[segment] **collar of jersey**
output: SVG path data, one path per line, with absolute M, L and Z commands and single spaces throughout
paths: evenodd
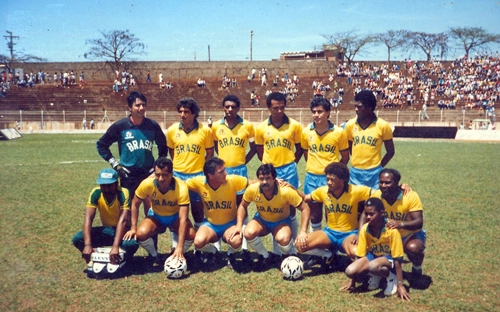
M 328 119 L 329 129 L 329 130 L 333 130 L 334 128 L 334 124 L 330 121 Z M 316 127 L 315 128 L 315 123 L 313 123 L 315 122 L 311 123 L 310 128 L 310 130 L 314 130 Z
M 374 118 L 371 123 L 372 124 L 373 124 L 377 122 L 378 118 L 375 114 L 374 116 Z M 358 119 L 356 116 L 356 123 L 358 123 L 359 125 Z
M 196 118 L 194 121 L 194 126 L 192 130 L 191 131 L 199 128 L 199 124 Z M 183 129 L 183 125 L 182 122 L 179 122 L 179 129 Z
M 243 124 L 244 122 L 243 118 L 242 117 L 238 115 L 238 122 L 239 124 Z M 225 121 L 226 117 L 223 117 L 221 120 L 220 124 L 223 125 L 221 124 L 225 124 Z
M 386 218 L 384 218 L 384 225 L 382 229 L 381 228 L 380 236 L 387 230 L 386 225 L 386 224 L 388 221 L 388 219 Z M 366 232 L 373 236 L 371 232 L 370 233 L 370 228 L 368 225 L 367 228 Z
M 278 186 L 276 180 L 275 183 L 274 188 L 273 195 L 276 195 L 278 192 Z M 263 192 L 261 188 L 261 186 L 259 186 L 259 192 L 263 194 Z
M 398 196 L 397 195 L 397 200 L 402 200 L 403 196 L 403 190 L 400 190 Z M 381 193 L 381 198 L 385 199 L 382 192 Z
M 285 113 L 284 116 L 284 120 L 283 124 L 288 124 L 289 122 L 289 118 Z M 268 121 L 268 125 L 272 125 L 275 126 L 272 124 L 271 117 L 272 116 L 269 116 Z
M 175 177 L 172 177 L 171 182 L 167 190 L 167 192 L 170 190 L 175 190 Z M 154 180 L 154 185 L 157 189 L 158 187 L 158 186 L 156 178 Z

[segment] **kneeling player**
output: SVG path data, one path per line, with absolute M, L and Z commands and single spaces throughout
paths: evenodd
M 152 236 L 159 233 L 164 233 L 168 227 L 178 235 L 178 244 L 170 257 L 185 259 L 183 254 L 192 245 L 195 233 L 190 220 L 188 219 L 189 207 L 189 197 L 188 190 L 183 181 L 177 178 L 173 177 L 173 166 L 171 160 L 164 157 L 159 157 L 154 164 L 154 177 L 148 178 L 141 182 L 132 201 L 132 208 L 131 229 L 125 234 L 124 239 L 130 239 L 135 238 L 144 249 L 148 252 L 155 262 L 158 260 L 158 253 L 154 245 Z M 138 209 L 141 204 L 146 198 L 150 198 L 152 206 L 149 210 L 146 217 L 137 228 L 138 218 Z
M 186 181 L 189 190 L 199 194 L 204 204 L 204 220 L 196 233 L 194 243 L 197 250 L 207 253 L 210 257 L 215 258 L 218 253 L 217 249 L 212 244 L 216 242 L 221 238 L 229 245 L 227 253 L 230 267 L 234 268 L 235 262 L 235 252 L 240 249 L 242 242 L 241 235 L 232 235 L 236 225 L 237 205 L 237 193 L 244 191 L 248 183 L 245 177 L 234 175 L 227 176 L 223 160 L 216 158 L 210 158 L 204 165 L 203 171 L 205 176 L 194 177 Z
M 259 254 L 259 259 L 256 270 L 263 270 L 268 264 L 269 253 L 261 242 L 260 237 L 271 233 L 278 245 L 282 255 L 288 256 L 293 246 L 290 212 L 291 207 L 295 207 L 301 211 L 301 225 L 300 232 L 296 240 L 300 245 L 304 243 L 307 237 L 306 233 L 310 215 L 309 207 L 304 203 L 302 199 L 294 189 L 286 186 L 279 186 L 276 178 L 277 174 L 275 168 L 270 164 L 264 164 L 259 167 L 256 174 L 259 182 L 249 186 L 243 196 L 243 200 L 238 209 L 237 227 L 234 235 L 241 233 L 244 219 L 247 213 L 247 208 L 252 201 L 256 204 L 257 211 L 253 219 L 249 221 L 244 231 L 244 235 L 247 240 L 249 245 Z
M 88 198 L 84 220 L 83 229 L 74 235 L 73 240 L 74 246 L 80 250 L 87 264 L 87 273 L 91 277 L 93 264 L 91 260 L 91 255 L 96 247 L 108 246 L 112 246 L 109 255 L 109 260 L 111 264 L 118 265 L 124 259 L 120 259 L 120 248 L 125 251 L 125 258 L 132 258 L 138 247 L 136 240 L 122 240 L 130 213 L 130 202 L 129 191 L 125 188 L 121 188 L 118 184 L 118 173 L 113 169 L 102 169 L 96 182 L 100 186 L 93 189 Z M 96 210 L 99 210 L 102 226 L 91 227 L 96 214 Z
M 302 195 L 306 203 L 314 202 L 323 203 L 327 220 L 327 226 L 321 231 L 315 231 L 307 234 L 307 239 L 305 245 L 298 242 L 295 244 L 300 253 L 307 253 L 313 256 L 318 256 L 323 258 L 324 271 L 332 264 L 337 251 L 346 253 L 348 257 L 354 258 L 359 224 L 358 220 L 364 201 L 370 197 L 370 188 L 365 186 L 349 185 L 349 170 L 345 164 L 336 162 L 328 165 L 325 170 L 327 185 L 316 189 L 309 195 Z
M 388 220 L 387 227 L 397 229 L 400 233 L 403 240 L 404 251 L 412 263 L 412 282 L 418 285 L 422 276 L 422 266 L 424 258 L 424 252 L 426 245 L 426 232 L 423 228 L 424 221 L 423 216 L 423 206 L 417 193 L 413 191 L 405 192 L 404 187 L 399 185 L 401 175 L 396 169 L 384 168 L 380 173 L 379 178 L 380 190 L 373 193 L 373 196 L 381 199 L 385 208 L 385 214 Z
M 363 273 L 368 272 L 372 275 L 387 278 L 387 285 L 384 291 L 384 295 L 392 297 L 397 291 L 402 300 L 409 300 L 410 298 L 403 283 L 403 276 L 401 264 L 404 255 L 403 250 L 403 246 L 400 234 L 398 230 L 386 227 L 387 221 L 384 217 L 384 206 L 381 200 L 377 198 L 369 198 L 365 203 L 364 212 L 367 223 L 365 223 L 359 233 L 359 239 L 356 251 L 356 260 L 346 268 L 345 273 L 352 280 L 341 290 L 353 290 L 355 287 L 355 278 Z M 378 282 L 376 286 L 368 285 L 368 289 L 372 290 L 378 288 Z

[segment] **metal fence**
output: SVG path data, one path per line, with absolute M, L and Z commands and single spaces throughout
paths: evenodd
M 95 129 L 105 130 L 112 123 L 129 115 L 129 111 L 90 111 L 86 110 L 78 111 L 52 111 L 43 110 L 39 111 L 0 111 L 0 128 L 17 128 L 17 121 L 21 130 L 74 130 L 83 128 L 83 121 L 85 118 L 88 128 L 91 119 L 94 119 Z M 470 119 L 485 118 L 480 110 L 435 110 L 427 111 L 429 119 L 422 120 L 422 111 L 407 109 L 403 110 L 393 109 L 382 109 L 376 111 L 377 116 L 383 118 L 393 126 L 454 126 L 459 127 L 460 123 L 466 124 Z M 146 116 L 159 122 L 162 127 L 165 128 L 180 120 L 176 111 L 148 111 Z M 240 110 L 240 116 L 256 124 L 268 118 L 270 112 L 266 109 L 252 108 Z M 288 116 L 295 119 L 305 126 L 312 122 L 311 114 L 308 109 L 287 108 L 286 112 Z M 355 117 L 355 110 L 333 110 L 329 118 L 332 122 L 339 125 L 351 118 Z M 210 115 L 214 121 L 223 117 L 223 110 L 215 111 L 201 111 L 198 120 L 205 123 Z

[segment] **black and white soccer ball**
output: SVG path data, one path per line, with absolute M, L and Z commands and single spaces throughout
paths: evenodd
M 281 271 L 284 279 L 289 280 L 295 280 L 299 279 L 302 275 L 303 271 L 303 264 L 302 260 L 295 256 L 290 256 L 288 257 L 282 261 L 281 266 Z
M 165 262 L 164 266 L 164 270 L 168 278 L 172 279 L 176 279 L 180 278 L 186 273 L 187 269 L 187 263 L 185 259 L 173 258 L 168 258 Z

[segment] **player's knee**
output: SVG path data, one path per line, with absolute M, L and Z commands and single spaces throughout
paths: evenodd
M 371 273 L 375 274 L 379 272 L 380 272 L 381 268 L 379 264 L 374 261 L 370 261 L 368 265 L 368 271 Z
M 422 241 L 418 240 L 412 240 L 412 241 L 406 244 L 405 249 L 407 250 L 405 250 L 407 254 L 421 254 L 424 252 L 425 248 L 425 246 Z
M 352 278 L 356 276 L 357 272 L 355 265 L 351 265 L 353 264 L 350 265 L 346 268 L 345 273 L 348 276 L 346 277 Z
M 152 236 L 149 230 L 143 227 L 139 227 L 137 230 L 136 235 L 137 240 L 140 241 L 144 241 L 151 237 Z
M 245 229 L 244 234 L 245 239 L 249 240 L 253 240 L 258 234 L 256 230 L 256 229 L 247 226 Z

